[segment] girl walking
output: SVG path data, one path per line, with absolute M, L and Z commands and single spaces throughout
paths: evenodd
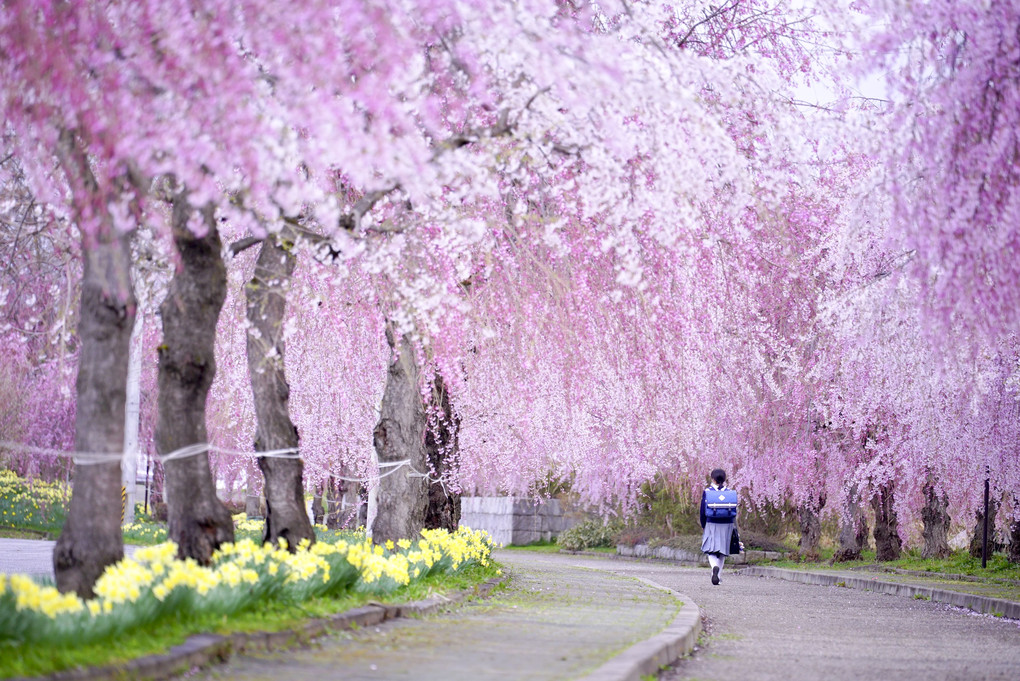
M 720 574 L 726 558 L 730 554 L 732 535 L 734 531 L 737 509 L 737 492 L 725 487 L 726 475 L 722 469 L 716 469 L 711 472 L 712 485 L 704 490 L 700 507 L 700 521 L 703 531 L 702 551 L 707 554 L 712 570 L 712 585 L 720 584 Z

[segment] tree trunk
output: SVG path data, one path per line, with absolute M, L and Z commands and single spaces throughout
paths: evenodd
M 1009 547 L 1007 555 L 1009 562 L 1016 564 L 1020 564 L 1020 519 L 1014 519 L 1010 524 L 1010 528 Z M 1020 497 L 1013 497 L 1013 504 L 1014 514 L 1020 507 Z
M 423 528 L 428 490 L 427 481 L 419 475 L 426 470 L 424 440 L 425 422 L 423 405 L 418 384 L 418 372 L 410 339 L 405 335 L 397 345 L 392 330 L 388 325 L 386 333 L 388 343 L 393 350 L 382 401 L 380 419 L 374 431 L 374 443 L 379 464 L 408 461 L 396 469 L 382 468 L 377 490 L 378 502 L 376 514 L 371 527 L 373 540 L 378 543 L 405 538 L 416 538 Z
M 286 293 L 295 264 L 291 243 L 282 243 L 270 235 L 262 243 L 253 278 L 245 288 L 249 326 L 247 337 L 247 355 L 257 421 L 255 448 L 257 452 L 292 449 L 297 450 L 299 443 L 298 432 L 289 415 L 289 386 L 286 379 L 284 361 L 285 352 L 284 323 L 286 308 Z M 302 541 L 315 542 L 315 534 L 304 504 L 303 464 L 296 451 L 284 457 L 258 457 L 258 465 L 264 476 L 264 489 L 267 510 L 264 541 L 275 544 L 281 539 L 286 540 L 289 549 L 294 552 Z
M 876 544 L 876 561 L 891 561 L 900 558 L 902 544 L 898 532 L 898 522 L 894 507 L 894 491 L 892 482 L 880 487 L 872 499 L 871 504 L 875 514 L 875 521 L 874 536 Z
M 343 506 L 344 482 L 336 480 L 331 474 L 327 479 L 326 498 L 326 524 L 329 529 L 334 530 L 342 527 L 343 519 Z
M 868 531 L 867 522 L 860 504 L 858 487 L 854 484 L 849 491 L 847 496 L 845 513 L 841 526 L 839 537 L 840 545 L 833 558 L 834 562 L 845 562 L 861 559 L 862 551 L 866 548 Z
M 249 519 L 264 519 L 266 514 L 264 494 L 261 489 L 261 478 L 250 467 L 246 467 L 245 515 Z
M 207 443 L 206 401 L 216 370 L 214 347 L 217 321 L 226 293 L 226 269 L 222 259 L 222 247 L 212 207 L 200 210 L 208 232 L 200 238 L 187 228 L 193 210 L 187 203 L 186 192 L 174 197 L 172 229 L 180 260 L 167 296 L 160 308 L 163 327 L 163 343 L 159 348 L 158 393 L 158 412 L 155 439 L 158 454 L 165 456 L 187 446 Z M 233 541 L 234 533 L 230 513 L 218 498 L 206 451 L 196 455 L 165 461 L 165 491 L 168 510 L 169 537 L 177 543 L 179 558 L 191 557 L 201 564 L 208 564 L 214 551 L 223 543 Z
M 80 356 L 76 388 L 77 410 L 75 426 L 75 448 L 77 452 L 120 454 L 124 449 L 126 392 L 130 338 L 136 314 L 136 303 L 130 279 L 131 256 L 128 236 L 112 233 L 83 238 L 83 274 L 79 320 Z M 84 598 L 92 597 L 94 583 L 107 567 L 124 557 L 120 518 L 121 496 L 120 462 L 85 463 L 89 455 L 79 454 L 81 462 L 75 468 L 70 506 L 61 534 L 54 549 L 53 562 L 57 588 L 63 592 L 74 592 Z
M 313 518 L 313 523 L 319 525 L 324 524 L 325 511 L 323 502 L 324 490 L 324 483 L 321 483 L 315 487 L 311 507 Z
M 434 396 L 438 409 L 425 434 L 425 450 L 429 466 L 437 481 L 429 483 L 428 500 L 423 527 L 433 529 L 442 528 L 453 532 L 458 528 L 461 515 L 461 495 L 448 490 L 441 481 L 449 472 L 456 458 L 459 421 L 453 413 L 445 383 L 438 373 L 434 383 Z
M 942 491 L 936 489 L 935 482 L 930 475 L 923 486 L 925 504 L 921 512 L 923 524 L 923 532 L 924 546 L 922 550 L 922 557 L 928 559 L 940 559 L 953 555 L 948 543 L 948 535 L 950 524 L 950 517 L 948 513 L 948 500 Z
M 345 527 L 355 528 L 360 527 L 367 527 L 368 506 L 367 499 L 367 489 L 362 483 L 353 481 L 343 481 L 341 485 L 342 496 L 340 524 Z
M 798 510 L 801 534 L 798 547 L 801 557 L 808 560 L 816 561 L 820 558 L 818 552 L 821 535 L 821 527 L 820 510 L 824 507 L 825 501 L 824 497 L 817 500 L 810 500 L 801 505 Z
M 982 554 L 983 528 L 984 526 L 984 511 L 983 500 L 976 510 L 976 517 L 975 524 L 969 548 L 970 554 L 974 557 L 980 558 Z M 989 502 L 988 539 L 988 557 L 992 556 L 994 553 L 1003 549 L 1002 544 L 996 542 L 994 538 L 998 509 L 998 504 L 993 497 Z

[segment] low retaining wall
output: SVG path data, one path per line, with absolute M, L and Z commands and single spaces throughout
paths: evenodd
M 571 508 L 565 508 L 558 499 L 551 499 L 539 504 L 533 500 L 510 497 L 462 497 L 460 525 L 476 530 L 486 530 L 497 545 L 524 545 L 539 541 L 552 541 L 562 532 L 578 523 L 585 515 Z
M 663 546 L 653 548 L 643 544 L 639 544 L 632 547 L 624 545 L 617 545 L 617 554 L 632 557 L 652 558 L 708 565 L 707 555 L 697 552 Z M 727 558 L 727 563 L 736 564 L 754 563 L 769 560 L 777 560 L 782 558 L 783 554 L 778 552 L 755 550 L 749 550 L 737 555 L 732 555 Z

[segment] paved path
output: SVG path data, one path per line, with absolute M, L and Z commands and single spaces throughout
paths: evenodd
M 725 571 L 721 586 L 711 586 L 708 569 L 679 567 L 658 563 L 616 560 L 599 562 L 617 574 L 639 576 L 689 595 L 702 609 L 707 621 L 707 633 L 697 653 L 660 677 L 664 681 L 687 679 L 738 679 L 748 681 L 767 681 L 888 679 L 905 680 L 1020 679 L 1020 623 L 922 601 L 845 588 L 804 585 L 773 579 L 741 576 L 737 571 Z
M 485 601 L 468 604 L 449 614 L 418 620 L 397 620 L 356 632 L 346 632 L 322 639 L 311 649 L 236 657 L 227 664 L 206 672 L 200 679 L 319 681 L 336 678 L 355 680 L 404 679 L 448 681 L 498 679 L 570 679 L 586 674 L 629 646 L 659 633 L 676 616 L 680 603 L 667 592 L 631 578 L 573 564 L 577 561 L 518 552 L 500 552 L 496 558 L 514 572 L 513 586 Z
M 327 638 L 309 649 L 241 658 L 205 674 L 202 679 L 374 679 L 567 679 L 580 677 L 617 652 L 659 631 L 676 611 L 676 602 L 663 592 L 624 576 L 648 579 L 691 597 L 704 611 L 708 631 L 698 652 L 661 676 L 662 681 L 739 678 L 743 681 L 886 679 L 907 680 L 1020 679 L 1020 623 L 917 600 L 840 587 L 821 587 L 725 572 L 722 586 L 712 587 L 707 569 L 678 567 L 671 564 L 520 552 L 500 552 L 497 558 L 516 572 L 514 587 L 488 601 L 465 606 L 452 613 L 423 620 L 405 620 Z M 0 571 L 47 572 L 52 542 L 0 540 Z
M 54 576 L 52 562 L 53 550 L 56 542 L 48 540 L 20 539 L 0 538 L 0 573 L 18 573 L 52 580 Z M 128 555 L 132 555 L 137 547 L 129 545 L 124 548 Z
M 15 573 L 26 574 L 36 577 L 53 578 L 52 558 L 55 542 L 46 540 L 16 539 L 2 538 L 0 542 L 0 573 Z

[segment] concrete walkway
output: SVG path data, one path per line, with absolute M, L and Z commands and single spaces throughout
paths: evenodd
M 44 578 L 52 580 L 54 576 L 52 559 L 55 541 L 46 540 L 0 538 L 0 573 L 15 574 L 24 574 L 39 578 Z M 125 553 L 132 556 L 137 547 L 132 545 L 125 545 Z
M 664 681 L 687 679 L 735 679 L 766 681 L 890 679 L 928 681 L 974 679 L 1020 680 L 1020 621 L 983 615 L 937 603 L 855 589 L 809 585 L 767 578 L 741 575 L 738 571 L 724 570 L 722 584 L 713 588 L 707 568 L 683 568 L 661 563 L 617 560 L 597 562 L 617 574 L 643 577 L 689 595 L 701 607 L 706 619 L 706 633 L 699 651 L 659 677 Z
M 10 574 L 14 573 L 25 574 L 35 577 L 53 578 L 52 556 L 55 542 L 46 540 L 19 539 L 1 538 L 0 543 L 0 573 Z
M 657 634 L 676 617 L 681 604 L 668 592 L 638 580 L 591 567 L 576 565 L 574 560 L 531 553 L 499 552 L 496 559 L 511 569 L 515 578 L 508 589 L 480 602 L 469 603 L 448 614 L 417 620 L 394 620 L 358 631 L 338 634 L 319 640 L 311 649 L 236 657 L 230 662 L 198 676 L 202 679 L 317 681 L 336 678 L 355 680 L 404 679 L 445 681 L 499 679 L 570 679 L 584 676 L 630 646 Z
M 498 558 L 519 572 L 519 585 L 495 600 L 423 622 L 393 623 L 374 630 L 337 636 L 315 650 L 245 658 L 204 678 L 258 680 L 286 676 L 296 681 L 307 679 L 576 679 L 622 644 L 618 637 L 642 635 L 636 627 L 643 617 L 634 585 L 607 579 L 608 574 L 648 580 L 686 594 L 702 607 L 709 630 L 696 653 L 660 675 L 662 681 L 729 678 L 756 681 L 798 681 L 894 678 L 898 680 L 1020 679 L 1020 622 L 982 615 L 930 602 L 839 587 L 822 587 L 724 572 L 722 585 L 712 587 L 707 569 L 678 567 L 660 563 L 520 552 L 501 552 Z

